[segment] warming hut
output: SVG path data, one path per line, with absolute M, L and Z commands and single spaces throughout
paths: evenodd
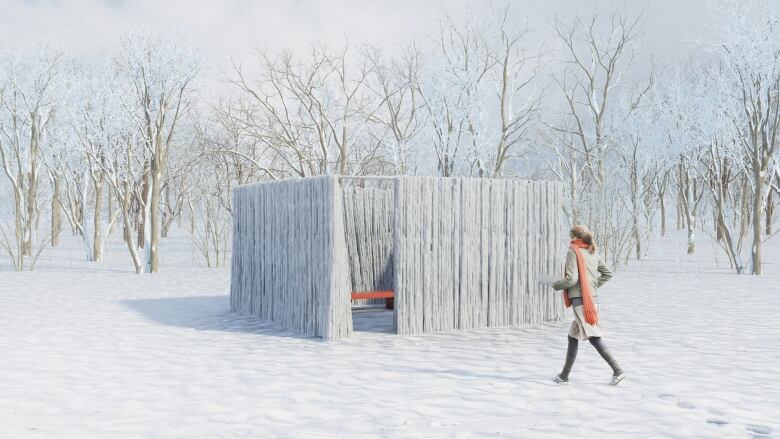
M 564 316 L 560 297 L 536 282 L 537 275 L 561 273 L 565 247 L 561 184 L 524 180 L 423 177 L 392 177 L 377 179 L 324 176 L 243 185 L 234 190 L 231 309 L 325 340 L 336 340 L 352 333 L 352 301 L 391 297 L 395 331 L 405 334 L 529 324 L 558 320 Z

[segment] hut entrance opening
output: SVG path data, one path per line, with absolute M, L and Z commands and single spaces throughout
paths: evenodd
M 343 181 L 344 221 L 346 243 L 351 285 L 351 300 L 354 330 L 359 331 L 382 332 L 395 332 L 393 305 L 394 301 L 393 238 L 394 212 L 393 180 L 381 180 L 353 179 Z

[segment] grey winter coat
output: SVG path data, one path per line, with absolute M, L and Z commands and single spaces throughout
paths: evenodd
M 613 277 L 612 269 L 606 264 L 598 253 L 594 254 L 587 249 L 581 249 L 587 271 L 587 277 L 590 283 L 590 288 L 592 297 L 597 297 L 599 288 Z M 581 288 L 579 282 L 579 274 L 577 264 L 576 255 L 570 247 L 566 260 L 564 278 L 553 283 L 552 287 L 557 290 L 561 290 L 568 289 L 569 298 L 582 297 Z

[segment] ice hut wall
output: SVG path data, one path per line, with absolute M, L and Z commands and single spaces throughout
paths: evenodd
M 352 322 L 349 297 L 350 283 L 346 250 L 345 246 L 343 200 L 340 184 L 335 177 L 324 176 L 304 179 L 260 183 L 238 187 L 234 192 L 234 226 L 231 283 L 231 308 L 235 311 L 251 315 L 283 327 L 328 340 L 334 340 L 352 333 Z
M 401 177 L 396 180 L 395 194 L 394 267 L 395 308 L 397 332 L 403 334 L 527 324 L 562 319 L 563 311 L 559 295 L 537 283 L 538 274 L 562 273 L 565 243 L 562 233 L 562 188 L 560 184 L 549 182 L 534 182 L 504 179 L 481 179 Z

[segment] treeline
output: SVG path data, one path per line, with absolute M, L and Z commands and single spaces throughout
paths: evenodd
M 116 230 L 122 234 L 137 273 L 158 271 L 160 242 L 175 222 L 188 231 L 208 266 L 224 266 L 230 240 L 231 188 L 249 182 L 325 174 L 360 175 L 415 174 L 501 178 L 556 179 L 566 184 L 568 219 L 593 227 L 608 258 L 617 264 L 645 256 L 650 236 L 666 234 L 674 209 L 677 228 L 688 230 L 688 253 L 694 253 L 697 230 L 714 234 L 737 272 L 761 273 L 761 245 L 771 237 L 780 179 L 777 150 L 780 121 L 780 36 L 774 4 L 760 1 L 712 8 L 712 23 L 720 29 L 710 42 L 693 45 L 678 57 L 657 65 L 642 44 L 642 15 L 623 10 L 560 19 L 538 25 L 527 24 L 519 12 L 506 7 L 456 19 L 445 15 L 428 35 L 389 47 L 345 42 L 341 46 L 312 45 L 306 50 L 258 51 L 256 68 L 235 67 L 229 74 L 229 88 L 216 99 L 205 99 L 201 70 L 206 64 L 193 44 L 177 36 L 128 35 L 113 58 L 87 65 L 46 46 L 18 47 L 0 54 L 0 156 L 4 170 L 0 243 L 17 270 L 32 269 L 40 252 L 57 243 L 64 227 L 83 240 L 87 260 L 99 261 L 106 238 Z

